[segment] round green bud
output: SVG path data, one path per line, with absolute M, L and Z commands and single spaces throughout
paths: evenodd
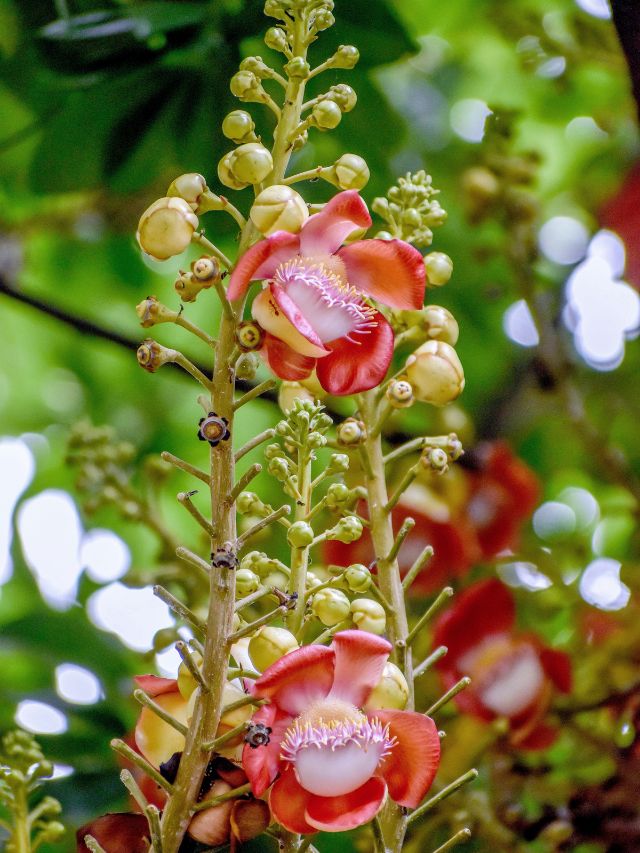
M 368 183 L 370 176 L 370 170 L 365 160 L 357 155 L 348 153 L 341 156 L 333 165 L 333 177 L 338 187 L 343 190 L 348 190 L 352 189 L 361 190 Z
M 157 653 L 163 651 L 178 640 L 180 639 L 175 627 L 159 629 L 154 635 L 152 643 L 153 651 Z
M 255 378 L 260 364 L 259 356 L 254 352 L 247 352 L 241 354 L 236 363 L 235 370 L 237 378 L 243 380 L 251 380 Z
M 263 581 L 263 585 L 271 589 L 276 588 L 280 590 L 286 590 L 288 585 L 288 578 L 283 571 L 272 571 L 265 575 Z
M 420 457 L 420 462 L 426 469 L 434 471 L 441 474 L 448 470 L 449 461 L 449 457 L 447 453 L 444 449 L 431 447 L 424 450 Z
M 327 490 L 326 498 L 327 506 L 333 508 L 343 505 L 348 502 L 351 496 L 350 490 L 346 484 L 342 483 L 334 483 Z
M 390 240 L 394 239 L 393 235 L 388 231 L 382 230 L 373 235 L 377 239 L 386 240 Z
M 421 213 L 415 208 L 407 208 L 402 213 L 401 220 L 404 225 L 415 228 L 419 227 L 421 225 L 422 219 Z
M 333 68 L 350 69 L 354 68 L 358 61 L 360 55 L 358 49 L 352 45 L 340 45 L 334 55 L 332 64 Z
M 412 354 L 408 358 L 406 364 L 407 376 L 413 387 L 415 395 L 418 400 L 438 406 L 446 405 L 456 399 L 463 391 L 465 382 L 463 367 L 453 347 L 446 343 L 438 340 L 430 340 L 421 346 Z
M 231 168 L 232 157 L 235 152 L 229 152 L 223 156 L 219 162 L 217 171 L 219 180 L 223 185 L 233 189 L 239 190 L 248 186 L 248 183 L 244 183 L 238 180 Z
M 230 84 L 230 89 L 233 95 L 244 101 L 251 102 L 259 102 L 263 100 L 265 93 L 259 78 L 251 71 L 245 70 L 241 70 L 231 77 Z
M 273 161 L 271 153 L 266 147 L 259 143 L 251 142 L 239 146 L 229 157 L 229 167 L 235 178 L 243 184 L 257 184 L 263 181 L 273 169 Z
M 427 224 L 432 227 L 443 225 L 447 218 L 447 212 L 443 209 L 438 201 L 434 200 L 430 204 L 429 212 L 423 217 Z
M 250 219 L 262 234 L 268 236 L 277 231 L 284 230 L 293 233 L 297 233 L 306 221 L 309 215 L 308 208 L 302 196 L 290 187 L 286 185 L 276 184 L 266 188 L 258 194 L 250 211 Z
M 306 575 L 306 584 L 308 589 L 312 589 L 316 587 L 322 583 L 322 582 L 314 572 L 308 571 Z
M 355 516 L 348 516 L 339 520 L 337 524 L 327 533 L 327 539 L 334 540 L 347 544 L 351 542 L 356 541 L 361 537 L 363 530 L 362 522 Z
M 308 447 L 315 449 L 326 446 L 327 442 L 327 438 L 317 431 L 313 431 L 308 434 L 307 443 Z
M 318 32 L 323 31 L 331 27 L 335 23 L 335 19 L 332 13 L 327 9 L 320 9 L 316 14 L 313 24 L 314 29 Z
M 366 710 L 389 709 L 403 710 L 406 706 L 409 696 L 409 688 L 406 678 L 398 666 L 391 662 L 387 662 L 385 666 L 380 680 L 374 688 L 366 703 Z
M 385 392 L 386 398 L 394 408 L 406 408 L 412 405 L 414 400 L 413 388 L 408 380 L 400 378 L 390 382 Z
M 347 618 L 350 613 L 350 604 L 349 600 L 345 594 L 339 590 L 330 588 L 326 588 L 319 591 L 313 595 L 312 604 L 311 608 L 313 613 L 325 626 L 330 627 L 337 624 Z
M 366 431 L 364 423 L 352 417 L 350 417 L 337 426 L 337 437 L 338 443 L 347 446 L 354 446 L 363 442 L 366 437 Z
M 354 89 L 347 84 L 342 83 L 332 86 L 328 97 L 336 102 L 343 113 L 347 113 L 351 111 L 355 108 L 357 101 L 357 95 Z
M 382 605 L 378 602 L 370 599 L 362 598 L 358 599 L 354 599 L 351 605 L 351 613 L 354 622 L 359 629 L 375 634 L 380 635 L 384 633 L 386 626 L 386 614 Z
M 450 257 L 444 253 L 440 252 L 431 252 L 425 256 L 424 261 L 428 285 L 435 287 L 439 287 L 447 284 L 451 277 L 453 269 L 453 263 Z
M 242 598 L 256 591 L 260 585 L 260 579 L 254 572 L 247 568 L 238 568 L 236 571 L 236 595 L 238 598 Z
M 278 457 L 269 461 L 267 471 L 278 480 L 283 481 L 289 477 L 289 465 L 286 459 L 282 457 Z
M 252 140 L 255 128 L 255 124 L 250 114 L 243 110 L 234 110 L 225 117 L 222 124 L 222 131 L 225 137 L 231 140 L 237 144 L 241 144 Z
M 266 459 L 269 460 L 280 457 L 285 457 L 285 453 L 280 444 L 275 443 L 268 445 L 265 449 L 264 454 Z
M 283 67 L 288 77 L 292 79 L 308 79 L 310 72 L 310 65 L 301 57 L 295 56 Z
M 329 466 L 329 469 L 334 473 L 341 473 L 346 472 L 349 468 L 349 457 L 345 454 L 336 453 L 331 455 Z
M 380 216 L 386 219 L 390 209 L 390 205 L 388 199 L 384 197 L 375 197 L 371 205 L 372 210 Z
M 181 253 L 190 245 L 193 234 L 198 227 L 198 219 L 188 202 L 182 198 L 174 196 L 161 198 L 152 204 L 141 216 L 136 235 L 137 240 L 141 248 L 145 253 L 158 260 L 165 260 Z
M 287 541 L 292 547 L 301 548 L 308 546 L 313 542 L 314 536 L 314 532 L 312 528 L 307 522 L 301 521 L 295 521 L 290 527 L 287 532 Z
M 345 580 L 349 588 L 353 592 L 365 592 L 370 586 L 372 582 L 371 572 L 368 567 L 363 564 L 356 563 L 349 566 L 345 573 Z
M 245 569 L 254 572 L 258 572 L 258 564 L 265 555 L 261 552 L 256 550 L 247 553 L 241 559 L 238 570 Z M 242 493 L 246 495 L 251 493 Z
M 284 628 L 268 626 L 262 626 L 251 638 L 248 648 L 250 658 L 257 670 L 262 672 L 285 655 L 299 648 L 299 645 L 295 637 L 291 632 Z
M 325 99 L 315 104 L 312 110 L 312 116 L 314 125 L 321 130 L 327 130 L 334 129 L 340 123 L 342 116 L 342 112 L 337 104 L 331 100 Z
M 285 30 L 279 27 L 270 27 L 267 31 L 264 37 L 265 44 L 271 49 L 280 52 L 285 52 L 288 46 L 288 40 Z
M 249 71 L 254 73 L 257 77 L 262 78 L 270 76 L 271 70 L 268 65 L 264 62 L 260 56 L 251 56 L 242 60 L 239 66 L 240 71 Z
M 263 504 L 263 503 L 256 493 L 245 491 L 240 493 L 236 501 L 236 509 L 241 514 L 249 514 L 258 510 Z

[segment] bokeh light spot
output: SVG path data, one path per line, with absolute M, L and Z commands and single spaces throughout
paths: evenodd
M 16 723 L 24 729 L 35 734 L 45 734 L 49 735 L 62 734 L 67 731 L 68 725 L 66 716 L 56 708 L 48 704 L 32 700 L 25 700 L 19 703 L 15 716 Z

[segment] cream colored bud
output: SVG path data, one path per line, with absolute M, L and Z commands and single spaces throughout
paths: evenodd
M 331 87 L 329 97 L 337 103 L 344 114 L 353 110 L 357 103 L 357 96 L 355 90 L 347 84 L 341 83 Z
M 220 266 L 216 258 L 212 256 L 202 256 L 191 263 L 191 270 L 194 278 L 198 281 L 206 284 L 206 286 L 210 286 L 221 280 L 221 275 Z
M 336 184 L 340 189 L 347 190 L 353 189 L 360 190 L 368 183 L 370 176 L 370 170 L 365 160 L 357 155 L 348 153 L 341 156 L 334 164 L 332 174 Z
M 427 333 L 428 337 L 433 340 L 442 341 L 452 346 L 456 344 L 459 334 L 459 326 L 453 314 L 447 309 L 443 307 L 435 305 L 430 305 L 422 309 L 422 324 Z
M 169 322 L 175 322 L 178 316 L 178 312 L 173 311 L 163 304 L 159 302 L 155 296 L 149 296 L 136 306 L 136 312 L 142 327 L 147 328 L 160 323 Z
M 336 68 L 347 69 L 352 69 L 357 64 L 360 55 L 358 49 L 352 45 L 340 45 L 332 59 L 332 66 Z
M 409 688 L 406 678 L 398 666 L 391 662 L 387 662 L 385 666 L 380 680 L 371 693 L 366 703 L 365 710 L 370 711 L 377 709 L 392 709 L 403 710 L 406 706 L 409 696 Z
M 291 632 L 284 628 L 268 626 L 263 626 L 251 638 L 248 649 L 251 660 L 258 671 L 262 672 L 285 655 L 299 648 L 296 638 Z
M 188 701 L 198 685 L 194 677 L 189 669 L 183 661 L 179 667 L 178 671 L 177 682 L 178 689 L 184 700 Z M 198 652 L 192 651 L 191 654 L 192 659 L 199 668 L 202 663 L 202 657 Z
M 174 362 L 179 353 L 175 350 L 164 347 L 157 342 L 151 339 L 146 339 L 138 348 L 136 355 L 138 363 L 140 366 L 149 372 L 155 372 L 166 363 Z
M 231 159 L 234 152 L 229 152 L 222 157 L 218 164 L 218 178 L 223 185 L 233 189 L 239 190 L 248 186 L 250 184 L 239 181 L 231 169 Z
M 283 381 L 278 392 L 278 404 L 283 413 L 287 416 L 292 409 L 295 399 L 307 400 L 313 403 L 314 397 L 310 392 L 297 382 L 289 381 Z
M 319 591 L 313 595 L 312 604 L 312 612 L 325 626 L 330 627 L 337 624 L 347 618 L 350 613 L 350 604 L 349 600 L 345 594 L 339 590 L 330 588 L 326 588 Z
M 205 178 L 201 174 L 195 173 L 186 173 L 175 179 L 168 188 L 166 193 L 167 197 L 179 197 L 185 200 L 189 204 L 193 211 L 197 209 L 201 196 L 208 189 Z
M 353 446 L 362 443 L 366 437 L 366 430 L 364 422 L 358 420 L 352 417 L 350 417 L 338 425 L 336 430 L 338 443 L 345 446 Z
M 368 567 L 363 564 L 352 564 L 346 570 L 344 578 L 349 588 L 353 592 L 365 592 L 370 586 L 372 582 L 371 572 Z
M 376 601 L 364 598 L 354 599 L 351 605 L 351 612 L 354 624 L 360 629 L 375 634 L 380 635 L 385 632 L 386 624 L 386 614 L 382 605 Z
M 249 102 L 259 102 L 263 100 L 266 94 L 259 79 L 254 72 L 247 70 L 240 70 L 230 79 L 230 89 L 233 95 L 241 100 Z
M 277 231 L 283 230 L 293 233 L 298 233 L 310 214 L 303 197 L 289 186 L 276 184 L 268 187 L 258 194 L 250 211 L 250 219 L 263 235 L 268 236 Z
M 401 377 L 390 382 L 385 392 L 385 396 L 393 408 L 406 408 L 412 405 L 414 401 L 413 389 L 409 381 Z
M 228 163 L 231 171 L 236 179 L 245 184 L 257 184 L 261 182 L 269 175 L 273 168 L 273 160 L 270 151 L 260 143 L 250 142 L 239 146 L 235 151 L 230 154 Z
M 428 285 L 435 287 L 439 287 L 447 284 L 451 277 L 453 269 L 453 263 L 450 257 L 444 253 L 440 252 L 431 252 L 425 256 L 424 261 Z
M 265 44 L 273 50 L 280 52 L 285 52 L 288 47 L 288 39 L 285 30 L 279 27 L 270 27 L 267 31 L 264 37 Z
M 238 598 L 244 597 L 256 591 L 260 585 L 260 579 L 254 572 L 246 568 L 238 568 L 235 573 L 236 581 L 236 594 Z
M 416 399 L 438 406 L 442 406 L 455 400 L 460 394 L 464 388 L 465 381 L 462 365 L 454 349 L 446 342 L 431 340 L 422 345 L 412 354 L 408 358 L 406 364 L 407 376 L 413 387 Z
M 198 228 L 198 219 L 187 202 L 183 199 L 178 197 L 165 197 L 154 202 L 141 216 L 136 237 L 141 249 L 150 256 L 158 260 L 165 260 L 181 253 L 190 245 L 193 233 Z
M 255 124 L 250 114 L 243 110 L 234 110 L 225 117 L 222 123 L 222 131 L 225 137 L 231 140 L 237 144 L 241 144 L 255 140 Z
M 338 126 L 342 117 L 342 112 L 339 106 L 332 100 L 326 99 L 318 102 L 312 109 L 312 117 L 314 125 L 321 130 L 328 130 L 333 129 Z

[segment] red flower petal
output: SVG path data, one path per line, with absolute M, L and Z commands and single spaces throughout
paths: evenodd
M 564 693 L 569 693 L 572 688 L 572 668 L 571 659 L 566 653 L 549 648 L 542 648 L 539 652 L 540 661 L 546 674 L 558 690 Z
M 370 713 L 369 717 L 378 719 L 384 724 L 389 724 L 390 733 L 397 741 L 390 754 L 384 760 L 380 769 L 388 787 L 391 798 L 401 805 L 408 807 L 417 807 L 426 795 L 434 780 L 440 762 L 440 740 L 436 726 L 431 718 L 417 712 L 382 709 Z
M 356 242 L 341 249 L 337 254 L 345 264 L 348 282 L 359 290 L 388 306 L 400 309 L 418 309 L 423 307 L 424 300 L 426 276 L 423 258 L 419 251 L 403 240 L 390 240 L 369 239 Z
M 515 620 L 515 607 L 512 595 L 506 586 L 496 579 L 490 579 L 471 586 L 455 601 L 454 605 L 437 620 L 434 635 L 434 646 L 445 645 L 450 652 L 439 663 L 440 668 L 444 670 L 455 668 L 459 657 L 486 637 L 495 634 L 512 632 Z
M 247 743 L 243 750 L 242 761 L 243 767 L 248 779 L 251 783 L 253 792 L 256 797 L 261 797 L 276 777 L 280 766 L 280 756 L 281 742 L 287 728 L 292 721 L 292 717 L 288 714 L 282 714 L 273 703 L 262 707 L 252 716 L 252 722 L 261 723 L 272 728 L 269 744 L 252 749 Z
M 149 674 L 146 675 L 136 676 L 134 680 L 137 686 L 146 692 L 150 697 L 154 697 L 166 694 L 179 692 L 177 679 L 164 678 Z
M 317 359 L 301 355 L 294 350 L 285 342 L 267 333 L 261 353 L 270 369 L 281 379 L 292 381 L 296 381 L 307 378 L 315 367 Z
M 284 341 L 295 351 L 305 356 L 317 358 L 327 355 L 329 351 L 325 347 L 315 331 L 297 306 L 286 293 L 283 287 L 271 284 L 259 294 L 253 302 L 252 311 L 253 316 L 266 332 Z
M 280 264 L 298 254 L 300 244 L 299 235 L 284 231 L 278 231 L 269 237 L 260 241 L 254 245 L 241 257 L 232 273 L 227 294 L 228 298 L 233 301 L 245 295 L 251 281 L 271 278 Z
M 77 853 L 89 853 L 89 849 L 84 842 L 85 835 L 91 835 L 109 853 L 146 853 L 149 846 L 149 834 L 147 818 L 142 814 L 114 813 L 102 816 L 78 829 L 76 834 L 77 844 Z
M 329 393 L 337 396 L 357 393 L 375 387 L 384 379 L 392 357 L 394 337 L 391 327 L 381 313 L 375 312 L 374 320 L 378 324 L 365 334 L 358 334 L 356 343 L 344 337 L 327 344 L 331 351 L 329 355 L 318 360 L 316 368 L 317 377 L 322 387 Z
M 335 654 L 334 677 L 330 695 L 347 701 L 358 707 L 362 707 L 373 689 L 379 681 L 392 648 L 387 640 L 367 632 L 358 630 L 348 630 L 337 633 L 333 638 L 331 646 Z
M 349 830 L 369 822 L 378 812 L 382 806 L 386 796 L 387 787 L 384 781 L 379 776 L 374 776 L 357 789 L 348 794 L 334 797 L 324 797 L 313 795 L 308 796 L 305 818 L 315 829 L 331 832 L 339 832 Z
M 325 254 L 334 254 L 348 236 L 355 230 L 370 227 L 372 221 L 365 203 L 356 190 L 348 190 L 337 194 L 326 204 L 322 211 L 310 217 L 303 226 L 300 235 L 300 251 L 303 256 L 310 257 Z
M 269 803 L 273 816 L 283 827 L 291 832 L 303 834 L 308 834 L 317 831 L 305 819 L 306 809 L 309 799 L 313 796 L 303 789 L 298 782 L 292 766 L 288 765 L 286 769 L 272 787 L 269 797 Z
M 540 723 L 522 739 L 518 739 L 514 743 L 519 749 L 530 750 L 538 750 L 545 749 L 552 745 L 558 737 L 559 731 L 556 727 L 544 723 Z
M 310 703 L 323 698 L 329 693 L 333 682 L 334 666 L 334 651 L 324 646 L 311 644 L 291 652 L 270 666 L 254 683 L 253 692 L 255 696 L 268 699 L 286 713 L 296 716 L 306 709 Z

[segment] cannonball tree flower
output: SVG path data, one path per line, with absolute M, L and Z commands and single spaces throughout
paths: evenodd
M 352 232 L 371 226 L 371 218 L 364 202 L 356 190 L 348 190 L 335 195 L 320 212 L 308 218 L 298 233 L 278 231 L 251 247 L 241 258 L 232 274 L 228 292 L 229 299 L 235 300 L 245 295 L 252 281 L 263 280 L 264 288 L 253 301 L 252 316 L 266 331 L 262 353 L 272 371 L 282 379 L 296 381 L 307 378 L 315 368 L 320 385 L 332 395 L 345 395 L 367 390 L 379 384 L 386 374 L 393 352 L 393 331 L 386 319 L 371 303 L 372 299 L 397 309 L 417 309 L 423 306 L 425 287 L 425 269 L 421 254 L 409 244 L 400 240 L 367 239 L 341 245 Z
M 446 645 L 448 652 L 437 664 L 444 687 L 449 690 L 462 676 L 471 676 L 471 685 L 456 696 L 454 700 L 462 711 L 488 722 L 498 718 L 507 718 L 509 725 L 509 739 L 513 745 L 523 749 L 540 749 L 549 746 L 557 738 L 558 730 L 544 720 L 555 690 L 565 693 L 571 692 L 572 671 L 569 657 L 564 653 L 545 646 L 537 635 L 518 633 L 515 624 L 515 604 L 510 590 L 495 578 L 472 585 L 457 599 L 455 604 L 437 620 L 433 638 L 434 646 Z
M 274 818 L 290 832 L 305 833 L 348 830 L 370 821 L 382 807 L 387 793 L 400 805 L 416 808 L 431 786 L 439 764 L 440 748 L 436 726 L 430 718 L 416 712 L 385 708 L 372 709 L 368 701 L 383 675 L 391 647 L 387 640 L 357 629 L 336 633 L 330 646 L 308 645 L 289 653 L 266 670 L 252 687 L 253 696 L 270 701 L 253 715 L 243 754 L 243 765 L 256 797 L 262 796 L 270 786 L 269 803 Z

